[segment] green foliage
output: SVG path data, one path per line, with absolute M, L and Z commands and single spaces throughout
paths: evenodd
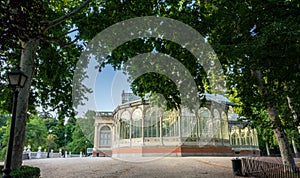
M 0 102 L 1 112 L 11 112 L 12 98 L 12 92 L 11 88 L 7 87 L 7 78 L 6 73 L 16 66 L 19 66 L 19 62 L 21 54 L 21 41 L 26 42 L 31 38 L 40 38 L 40 46 L 38 47 L 34 61 L 36 67 L 30 94 L 28 112 L 36 114 L 36 107 L 41 106 L 46 110 L 55 110 L 59 115 L 59 120 L 74 115 L 72 107 L 71 94 L 73 74 L 74 69 L 81 50 L 82 46 L 78 44 L 71 44 L 73 39 L 69 36 L 69 32 L 73 31 L 76 35 L 76 30 L 70 20 L 59 23 L 57 26 L 50 28 L 50 21 L 67 14 L 82 2 L 80 1 L 56 1 L 52 2 L 32 1 L 28 2 L 22 1 L 16 1 L 12 2 L 6 1 L 1 1 L 1 11 L 0 20 L 2 25 L 0 28 L 1 39 L 0 48 L 0 92 L 2 97 Z
M 0 117 L 1 121 L 0 119 L 0 143 L 1 147 L 0 148 L 6 144 L 2 141 L 3 140 L 7 137 L 5 136 L 7 128 L 7 123 L 9 119 L 9 116 L 4 114 L 1 114 Z
M 36 72 L 36 77 L 31 84 L 38 90 L 33 91 L 37 100 L 39 97 L 39 101 L 36 100 L 35 102 L 43 106 L 43 109 L 52 111 L 51 110 L 55 111 L 58 115 L 58 120 L 63 120 L 67 117 L 72 117 L 74 113 L 72 106 L 71 94 L 74 70 L 76 65 L 77 59 L 79 57 L 81 48 L 80 45 L 74 45 L 67 47 L 63 48 L 59 48 L 58 45 L 54 45 L 49 43 L 43 43 L 40 50 L 38 50 L 37 60 L 40 65 Z
M 32 149 L 31 150 L 33 151 L 37 151 L 38 147 L 41 146 L 44 148 L 46 147 L 45 142 L 46 144 L 46 139 L 48 131 L 44 123 L 43 119 L 36 116 L 32 117 L 34 118 L 30 118 L 29 122 L 27 123 L 25 141 L 25 145 L 30 145 Z
M 222 63 L 227 66 L 228 87 L 237 91 L 243 105 L 243 115 L 251 117 L 253 114 L 253 106 L 257 108 L 266 108 L 265 102 L 272 99 L 272 103 L 278 108 L 286 108 L 286 94 L 285 83 L 290 83 L 293 89 L 299 73 L 300 62 L 299 55 L 299 42 L 300 38 L 299 25 L 299 3 L 296 1 L 270 1 L 266 2 L 256 1 L 248 1 L 242 2 L 234 1 L 223 1 L 211 1 L 211 4 L 215 6 L 213 13 L 213 17 L 206 22 L 212 30 L 209 35 L 209 38 Z M 265 88 L 269 94 L 267 97 L 262 97 L 258 84 L 252 73 L 257 70 L 261 70 L 265 84 Z M 281 115 L 286 121 L 291 120 L 291 115 L 284 115 L 281 111 Z
M 36 116 L 31 116 L 27 124 L 26 134 L 25 139 L 25 146 L 31 145 L 31 151 L 37 151 L 38 147 L 41 146 L 43 150 L 48 148 L 48 146 L 56 152 L 58 152 L 60 148 L 64 150 L 64 143 L 66 141 L 67 151 L 71 151 L 73 153 L 79 153 L 81 150 L 83 154 L 87 148 L 93 147 L 94 133 L 94 119 L 93 117 L 95 113 L 92 110 L 86 113 L 86 118 L 77 120 L 73 119 L 69 119 L 68 123 L 65 125 L 54 118 L 46 117 L 48 118 L 43 118 Z M 10 125 L 10 120 L 6 120 L 6 124 L 0 127 L 0 142 L 2 146 L 0 156 L 0 160 L 4 160 L 6 153 L 8 139 L 9 133 L 9 128 L 5 125 Z M 49 131 L 50 127 L 52 129 L 52 133 L 50 135 Z M 67 135 L 66 140 L 65 140 L 65 134 Z M 1 116 L 5 118 L 7 116 Z
M 86 149 L 86 148 L 90 148 L 93 147 L 94 135 L 94 120 L 95 112 L 93 111 L 87 111 L 84 118 L 80 118 L 76 120 L 75 121 L 75 125 L 73 125 L 72 136 L 72 141 L 70 142 L 68 142 L 67 149 L 73 153 L 79 153 L 81 150 L 85 155 Z
M 94 139 L 94 127 L 95 121 L 94 117 L 95 115 L 95 111 L 87 111 L 86 115 L 85 113 L 85 118 L 78 118 L 76 121 L 75 129 L 80 129 L 83 134 L 85 135 L 86 139 L 87 140 L 92 143 L 93 143 Z
M 298 1 L 293 0 L 289 1 L 282 0 L 274 1 L 234 1 L 222 0 L 220 1 L 210 1 L 209 4 L 212 8 L 212 16 L 205 21 L 209 27 L 208 35 L 208 39 L 212 44 L 222 64 L 226 66 L 227 86 L 231 94 L 238 98 L 239 102 L 239 112 L 251 120 L 253 125 L 258 129 L 260 141 L 260 147 L 264 149 L 265 141 L 269 143 L 270 147 L 276 149 L 279 139 L 283 144 L 283 138 L 278 136 L 275 140 L 272 132 L 274 128 L 280 129 L 281 133 L 293 131 L 299 123 L 299 119 L 292 118 L 293 114 L 299 112 L 299 90 L 294 90 L 300 86 L 298 84 L 300 64 L 300 50 L 299 46 L 300 42 L 300 28 L 299 19 L 300 5 Z M 265 110 L 269 108 L 275 109 L 279 116 L 279 119 L 271 121 Z M 296 110 L 292 110 L 287 101 L 287 97 L 292 97 L 294 106 Z M 260 81 L 257 71 L 261 74 Z M 287 155 L 282 155 L 282 157 L 287 157 Z M 285 154 L 289 151 L 284 150 Z
M 39 178 L 40 176 L 40 169 L 37 167 L 26 166 L 22 166 L 19 170 L 15 170 L 10 173 L 12 174 L 10 174 L 12 178 Z M 3 168 L 3 166 L 0 166 L 0 173 L 3 174 L 2 170 Z
M 185 48 L 171 41 L 158 38 L 142 38 L 142 37 L 125 43 L 113 51 L 104 62 L 99 64 L 100 68 L 110 63 L 115 69 L 123 69 L 124 71 L 129 73 L 132 91 L 137 95 L 141 97 L 148 93 L 159 93 L 166 99 L 168 109 L 178 108 L 182 98 L 174 82 L 165 76 L 153 73 L 148 73 L 137 78 L 134 73 L 143 69 L 135 68 L 126 69 L 122 68 L 123 64 L 133 57 L 139 54 L 156 51 L 160 53 L 167 54 L 180 61 L 191 74 L 194 78 L 199 93 L 203 93 L 206 85 L 208 84 L 206 74 L 196 58 Z M 151 1 L 146 3 L 141 1 L 134 2 L 126 1 L 116 2 L 118 1 L 110 1 L 100 5 L 101 11 L 93 9 L 88 16 L 84 15 L 80 16 L 81 19 L 76 19 L 76 25 L 79 29 L 80 37 L 86 40 L 90 40 L 100 32 L 111 25 L 126 19 L 137 17 L 155 15 L 163 17 L 169 17 L 183 22 L 190 26 L 195 27 L 200 31 L 203 27 L 199 20 L 203 15 L 198 11 L 203 8 L 203 4 L 194 2 L 185 2 L 167 1 L 163 2 L 159 1 Z M 161 70 L 167 70 L 165 69 L 160 69 L 162 66 L 156 66 Z M 181 82 L 176 82 L 177 84 Z
M 90 148 L 93 145 L 90 140 L 88 140 L 86 136 L 83 132 L 78 124 L 77 123 L 72 134 L 72 142 L 69 142 L 67 145 L 67 150 L 71 151 L 73 153 L 80 153 L 80 150 L 84 155 L 86 151 L 86 148 Z
M 5 99 L 0 102 L 1 108 L 1 113 L 8 111 L 11 104 L 10 93 L 6 87 L 7 79 L 6 72 L 19 65 L 28 77 L 27 83 L 20 91 L 20 96 L 18 100 L 23 102 L 22 107 L 17 110 L 16 119 L 18 130 L 15 130 L 14 152 L 12 162 L 12 169 L 18 169 L 21 165 L 21 160 L 24 142 L 24 136 L 27 117 L 26 113 L 36 114 L 36 106 L 43 106 L 43 109 L 56 111 L 58 114 L 58 119 L 62 120 L 66 117 L 70 117 L 74 115 L 74 111 L 72 107 L 72 100 L 71 93 L 73 73 L 77 58 L 80 53 L 81 45 L 71 45 L 75 42 L 69 34 L 76 31 L 75 27 L 69 17 L 75 14 L 84 8 L 91 0 L 83 1 L 62 1 L 64 2 L 54 1 L 50 3 L 45 1 L 24 1 L 20 0 L 14 1 L 1 1 L 0 12 L 0 20 L 1 24 L 0 31 L 0 61 L 1 65 L 0 80 L 0 86 L 1 98 Z M 52 53 L 46 55 L 48 50 Z
M 0 159 L 3 160 L 5 159 L 7 147 L 8 143 L 10 127 L 11 119 L 9 119 L 5 122 L 7 123 L 1 127 L 0 130 L 0 135 L 1 135 L 0 139 L 0 143 L 2 148 L 1 149 L 0 155 Z

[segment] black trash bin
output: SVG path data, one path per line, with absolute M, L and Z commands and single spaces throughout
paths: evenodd
M 96 157 L 99 157 L 99 152 L 97 152 L 96 155 Z
M 233 159 L 232 160 L 232 164 L 233 174 L 236 176 L 242 176 L 242 166 L 241 159 L 237 158 Z

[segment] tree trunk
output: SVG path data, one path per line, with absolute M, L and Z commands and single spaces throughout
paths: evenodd
M 284 131 L 278 112 L 278 110 L 275 105 L 274 106 L 272 99 L 273 101 L 274 95 L 273 97 L 265 86 L 265 82 L 261 73 L 259 70 L 255 70 L 257 71 L 252 71 L 252 75 L 257 79 L 260 92 L 260 94 L 265 101 L 264 104 L 266 106 L 268 115 L 269 115 L 271 122 L 273 131 L 277 139 L 280 151 L 283 164 L 290 166 L 293 170 L 294 172 L 298 172 L 298 169 L 296 165 L 292 155 L 292 151 L 289 145 L 288 140 Z
M 267 156 L 270 156 L 269 145 L 267 141 L 265 143 L 266 148 Z
M 299 158 L 299 153 L 296 146 L 294 137 L 292 137 L 292 144 L 294 152 L 296 158 Z
M 294 172 L 298 172 L 298 169 L 295 163 L 294 159 L 292 155 L 292 151 L 289 145 L 289 143 L 285 133 L 282 127 L 278 113 L 277 109 L 273 106 L 274 107 L 268 107 L 267 110 L 268 113 L 273 126 L 273 131 L 277 139 L 280 150 L 281 155 L 283 164 L 286 165 L 290 166 Z
M 18 98 L 17 110 L 16 117 L 16 125 L 14 133 L 14 138 L 12 158 L 12 170 L 15 170 L 20 168 L 22 164 L 22 158 L 23 150 L 25 139 L 25 135 L 27 115 L 27 110 L 31 85 L 32 77 L 33 79 L 34 67 L 34 60 L 38 44 L 39 44 L 39 40 L 35 39 L 29 39 L 28 41 L 24 42 L 22 42 L 22 49 L 21 60 L 20 65 L 21 69 L 28 77 L 27 81 L 24 87 L 20 90 Z
M 290 109 L 293 116 L 294 121 L 298 127 L 300 125 L 300 121 L 299 108 L 296 107 L 293 100 L 294 100 L 293 97 L 287 96 L 288 105 Z

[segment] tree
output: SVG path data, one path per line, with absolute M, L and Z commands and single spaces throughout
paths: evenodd
M 85 139 L 83 139 L 93 143 L 94 139 L 95 129 L 94 130 L 95 118 L 94 120 L 95 115 L 95 111 L 87 111 L 84 118 L 78 118 L 75 123 L 74 125 L 75 129 L 79 130 L 79 129 L 81 130 L 80 133 L 83 132 Z M 78 136 L 75 137 L 78 138 Z
M 295 88 L 299 86 L 296 81 L 299 74 L 299 53 L 300 55 L 299 46 L 300 37 L 299 28 L 299 2 L 295 1 L 245 1 L 241 2 L 237 1 L 225 1 L 210 1 L 213 11 L 210 19 L 209 28 L 209 39 L 213 45 L 222 63 L 227 66 L 228 86 L 237 90 L 243 104 L 243 114 L 255 120 L 254 114 L 255 108 L 261 108 L 268 112 L 270 120 L 270 125 L 277 139 L 282 157 L 283 163 L 292 166 L 294 171 L 297 171 L 291 152 L 284 128 L 287 123 L 291 123 L 291 110 L 289 110 L 289 115 L 286 115 L 287 101 L 287 96 L 291 96 L 290 93 Z M 295 98 L 294 104 L 297 103 Z
M 1 41 L 1 56 L 0 60 L 2 69 L 6 71 L 13 66 L 20 66 L 22 70 L 28 77 L 27 84 L 19 91 L 18 103 L 16 117 L 16 125 L 12 159 L 12 170 L 20 168 L 22 161 L 22 154 L 25 137 L 25 129 L 27 117 L 27 109 L 34 108 L 34 104 L 39 103 L 55 106 L 54 108 L 59 114 L 59 118 L 64 118 L 64 116 L 72 113 L 71 101 L 65 98 L 70 90 L 69 84 L 72 79 L 72 65 L 76 59 L 76 54 L 79 54 L 80 47 L 75 45 L 68 49 L 62 48 L 74 43 L 68 33 L 74 31 L 72 24 L 68 19 L 81 11 L 91 0 L 87 0 L 80 5 L 81 1 L 68 1 L 60 2 L 56 1 L 44 2 L 40 0 L 24 1 L 1 1 L 1 24 L 4 24 L 0 27 Z M 5 92 L 4 85 L 5 80 L 3 73 L 1 73 L 1 90 Z M 7 102 L 0 104 L 8 106 Z M 54 55 L 59 59 L 54 59 Z M 61 101 L 65 99 L 67 103 Z M 65 83 L 62 81 L 70 81 Z M 36 99 L 40 96 L 40 100 Z
M 78 153 L 82 152 L 84 155 L 86 151 L 86 148 L 88 148 L 92 147 L 92 144 L 93 140 L 89 140 L 84 132 L 81 127 L 83 125 L 79 125 L 77 121 L 76 124 L 72 133 L 72 142 L 68 142 L 67 147 L 67 149 L 73 153 Z
M 26 128 L 28 131 L 25 136 L 25 145 L 30 145 L 33 150 L 37 151 L 38 147 L 41 146 L 44 148 L 46 148 L 46 139 L 48 132 L 48 131 L 42 119 L 36 116 L 31 118 L 30 118 L 28 123 L 27 124 Z
M 9 131 L 9 127 L 6 126 L 9 124 L 10 124 L 9 116 L 1 115 L 1 119 L 3 119 L 3 122 L 1 123 L 0 132 L 0 143 L 1 147 L 0 158 L 1 160 L 5 158 L 5 154 L 7 149 L 6 147 L 8 140 Z
M 116 69 L 122 69 L 127 72 L 128 72 L 132 83 L 132 89 L 135 94 L 143 98 L 146 93 L 160 93 L 167 101 L 168 109 L 178 108 L 182 101 L 182 93 L 180 93 L 176 87 L 177 81 L 172 81 L 167 77 L 158 73 L 150 72 L 138 78 L 133 74 L 143 70 L 137 67 L 133 67 L 121 68 L 129 59 L 139 54 L 148 53 L 155 51 L 166 54 L 178 60 L 191 74 L 195 82 L 197 87 L 195 92 L 203 93 L 205 89 L 205 82 L 207 85 L 207 75 L 196 57 L 191 54 L 187 49 L 172 41 L 153 37 L 144 37 L 142 36 L 138 38 L 123 44 L 111 52 L 105 60 L 99 60 L 99 69 L 107 64 L 111 64 Z M 112 1 L 106 3 L 101 6 L 101 11 L 97 11 L 96 7 L 91 11 L 89 15 L 80 17 L 81 20 L 76 25 L 79 29 L 81 38 L 88 41 L 92 39 L 100 32 L 111 25 L 124 20 L 135 17 L 157 15 L 161 17 L 169 17 L 183 22 L 192 27 L 197 27 L 200 32 L 203 27 L 198 20 L 203 17 L 199 9 L 204 8 L 202 3 L 199 5 L 195 2 L 189 2 L 183 1 L 179 2 L 173 1 L 151 1 L 146 3 L 141 1 L 137 2 L 125 1 Z M 156 66 L 161 71 L 167 71 L 167 69 L 162 66 Z M 191 97 L 190 100 L 197 100 L 196 97 Z M 140 64 L 140 66 L 145 66 L 148 64 Z M 183 87 L 188 85 L 182 84 Z

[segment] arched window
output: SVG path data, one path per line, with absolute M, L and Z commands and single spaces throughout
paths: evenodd
M 221 127 L 220 118 L 220 114 L 218 110 L 216 109 L 214 109 L 213 114 L 214 118 L 213 119 L 213 128 L 212 128 L 215 132 L 213 136 L 216 138 L 221 138 L 222 136 Z
M 211 114 L 209 110 L 210 109 L 208 109 L 204 107 L 200 108 L 200 109 L 198 113 L 199 113 L 200 121 L 198 128 L 199 129 L 200 137 L 204 137 L 205 138 L 209 137 L 212 128 L 210 127 L 211 125 Z
M 222 112 L 222 120 L 221 124 L 222 130 L 222 138 L 225 139 L 229 139 L 228 123 L 228 119 L 226 113 L 224 112 Z
M 142 117 L 143 117 L 141 109 L 135 109 L 132 114 L 132 134 L 131 138 L 141 138 L 142 136 Z
M 245 144 L 246 145 L 250 145 L 250 141 L 249 143 L 250 139 L 249 136 L 250 138 L 249 131 L 248 127 L 245 127 L 244 130 Z
M 125 111 L 121 114 L 120 129 L 120 138 L 123 139 L 129 139 L 130 137 L 130 115 L 129 111 Z
M 257 146 L 258 146 L 258 141 L 257 132 L 255 128 L 253 130 L 253 135 L 254 145 Z
M 162 136 L 165 137 L 177 136 L 178 134 L 178 128 L 177 121 L 178 112 L 175 110 L 171 110 L 173 111 L 165 111 L 162 116 L 163 116 L 162 121 Z
M 146 113 L 144 117 L 144 137 L 159 137 L 160 135 L 160 120 L 159 118 L 162 112 L 161 110 L 155 107 L 147 109 Z
M 235 132 L 231 134 L 231 144 L 234 145 L 238 145 L 237 140 L 238 137 L 237 132 L 236 134 Z
M 191 137 L 193 135 L 194 127 L 196 127 L 196 120 L 195 113 L 194 113 L 188 109 L 186 108 L 182 108 L 181 111 L 181 133 L 183 137 Z
M 105 126 L 101 128 L 100 131 L 100 146 L 110 146 L 111 142 L 111 131 L 109 127 L 107 126 Z
M 246 139 L 247 135 L 246 134 L 245 129 L 241 129 L 241 137 L 240 135 L 241 139 L 241 145 L 247 145 Z
M 240 143 L 240 141 L 239 128 L 237 126 L 233 126 L 231 130 L 230 136 L 231 138 L 231 144 L 234 145 L 239 145 L 243 143 Z

